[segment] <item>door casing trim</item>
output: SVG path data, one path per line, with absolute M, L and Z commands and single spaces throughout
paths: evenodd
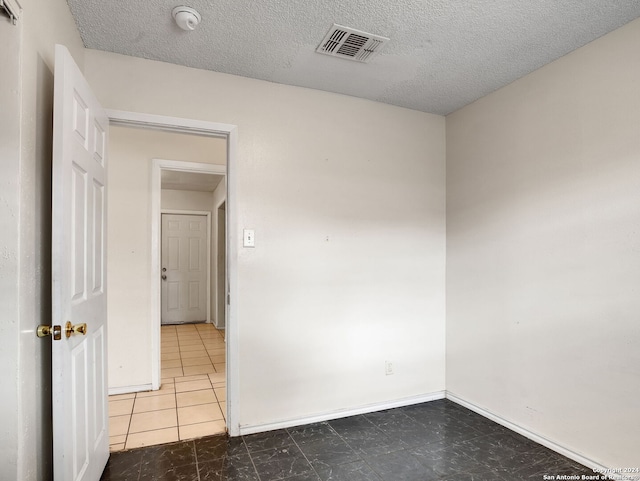
M 239 398 L 239 327 L 237 322 L 238 250 L 238 203 L 236 197 L 237 142 L 238 130 L 236 125 L 126 111 L 105 109 L 111 125 L 157 130 L 225 138 L 227 142 L 227 157 L 225 181 L 227 190 L 226 199 L 227 204 L 226 217 L 226 279 L 228 298 L 225 323 L 226 345 L 227 429 L 230 436 L 240 436 L 238 404 Z M 160 378 L 159 293 L 155 299 L 159 302 L 154 302 L 152 291 L 151 312 L 157 311 L 152 318 L 152 344 L 158 346 L 150 360 L 152 371 L 152 389 L 160 389 Z M 152 261 L 150 276 L 153 292 L 158 289 L 159 272 L 159 261 L 155 272 Z M 185 168 L 196 172 L 204 165 L 221 168 L 212 164 L 202 164 L 181 162 L 181 171 Z M 160 213 L 159 201 L 151 203 L 153 218 L 159 217 Z M 159 249 L 157 233 L 156 238 L 152 238 L 152 256 L 157 256 Z M 159 176 L 161 167 L 156 167 L 153 171 Z

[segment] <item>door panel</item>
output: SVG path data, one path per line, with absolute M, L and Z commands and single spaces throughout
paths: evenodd
M 93 225 L 93 277 L 92 288 L 93 294 L 103 293 L 104 284 L 104 260 L 105 256 L 104 247 L 104 240 L 105 236 L 104 227 L 104 217 L 105 205 L 104 201 L 105 189 L 103 184 L 94 178 L 93 183 L 93 203 L 94 209 L 93 216 L 94 220 Z
M 105 280 L 106 228 L 106 179 L 108 119 L 66 48 L 58 45 L 56 49 L 54 105 L 53 161 L 52 266 L 52 323 L 62 328 L 60 339 L 52 341 L 52 390 L 54 473 L 54 481 L 99 481 L 109 455 L 106 360 L 106 284 Z M 86 323 L 86 331 L 64 333 L 67 321 L 73 326 Z
M 207 291 L 209 271 L 207 254 L 208 250 L 208 228 L 207 217 L 203 215 L 169 214 L 162 214 L 162 230 L 161 253 L 163 275 L 167 278 L 162 280 L 161 298 L 162 308 L 161 318 L 163 324 L 207 321 Z
M 190 271 L 198 271 L 202 269 L 200 255 L 201 244 L 203 244 L 202 239 L 201 238 L 189 238 L 188 250 L 189 268 Z M 198 232 L 193 229 L 190 230 L 193 232 Z
M 167 282 L 167 309 L 173 311 L 179 309 L 179 282 Z

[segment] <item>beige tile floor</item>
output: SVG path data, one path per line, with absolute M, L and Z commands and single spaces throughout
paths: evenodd
M 188 439 L 225 432 L 226 399 L 225 346 L 223 331 L 219 331 L 211 324 L 189 324 L 174 326 L 161 326 L 161 390 L 109 396 L 110 451 L 115 451 Z

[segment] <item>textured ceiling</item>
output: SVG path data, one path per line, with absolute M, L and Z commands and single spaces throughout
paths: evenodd
M 437 114 L 447 114 L 487 94 L 640 16 L 640 0 L 352 0 L 348 1 L 324 0 L 304 1 L 282 0 L 119 0 L 67 0 L 86 47 L 193 67 L 350 95 Z M 315 50 L 333 23 L 388 37 L 390 41 L 370 63 L 364 64 L 318 54 Z M 184 32 L 174 22 L 170 12 L 177 4 L 195 7 L 202 16 L 202 22 L 194 32 Z

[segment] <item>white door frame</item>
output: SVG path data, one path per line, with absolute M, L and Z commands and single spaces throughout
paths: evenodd
M 222 304 L 223 309 L 226 302 L 225 295 L 220 296 L 220 287 L 217 282 L 219 278 L 220 263 L 217 262 L 218 253 L 219 247 L 218 238 L 215 239 L 216 247 L 216 270 L 215 274 L 216 280 L 215 303 L 215 310 L 216 328 L 219 328 L 219 321 L 220 305 Z M 218 229 L 220 208 L 227 200 L 226 194 L 225 197 L 218 202 L 214 207 L 216 227 L 216 233 L 219 237 Z M 226 325 L 222 327 L 226 330 Z M 226 209 L 225 211 L 225 220 L 226 218 Z M 225 279 L 227 276 L 225 271 L 225 273 Z M 225 342 L 226 340 L 226 334 L 225 336 Z M 226 226 L 226 219 L 225 224 Z M 225 236 L 226 238 L 226 231 Z M 226 262 L 225 267 L 226 269 Z
M 240 429 L 238 417 L 239 383 L 238 335 L 239 331 L 237 323 L 237 285 L 238 231 L 237 216 L 238 208 L 236 195 L 237 141 L 237 129 L 235 125 L 156 115 L 106 109 L 111 124 L 123 126 L 226 138 L 227 144 L 227 162 L 225 176 L 227 191 L 226 240 L 227 288 L 228 298 L 225 323 L 226 331 L 226 342 L 227 430 L 231 436 L 240 436 Z M 160 273 L 159 248 L 159 230 L 157 226 L 154 233 L 152 229 L 152 253 L 150 278 L 152 287 L 151 300 L 152 346 L 158 346 L 152 350 L 151 364 L 152 370 L 152 389 L 160 389 L 160 323 L 159 316 L 160 308 L 159 285 Z M 171 161 L 158 160 L 158 164 L 152 165 L 152 221 L 159 222 L 160 210 L 160 183 L 161 163 L 165 163 L 166 168 L 171 168 Z M 219 169 L 224 166 L 206 164 L 180 162 L 180 170 L 186 169 L 191 172 L 221 173 L 205 169 Z M 193 170 L 188 170 L 191 163 Z
M 207 230 L 206 234 L 207 234 L 206 246 L 207 250 L 206 263 L 206 274 L 207 278 L 206 289 L 206 322 L 211 323 L 211 248 L 212 244 L 211 233 L 212 228 L 211 221 L 211 211 L 188 210 L 166 209 L 161 209 L 161 214 L 193 215 L 206 216 Z M 161 260 L 162 248 L 162 242 L 160 242 L 160 258 Z M 160 231 L 160 239 L 162 235 Z M 152 218 L 152 224 L 154 221 Z

